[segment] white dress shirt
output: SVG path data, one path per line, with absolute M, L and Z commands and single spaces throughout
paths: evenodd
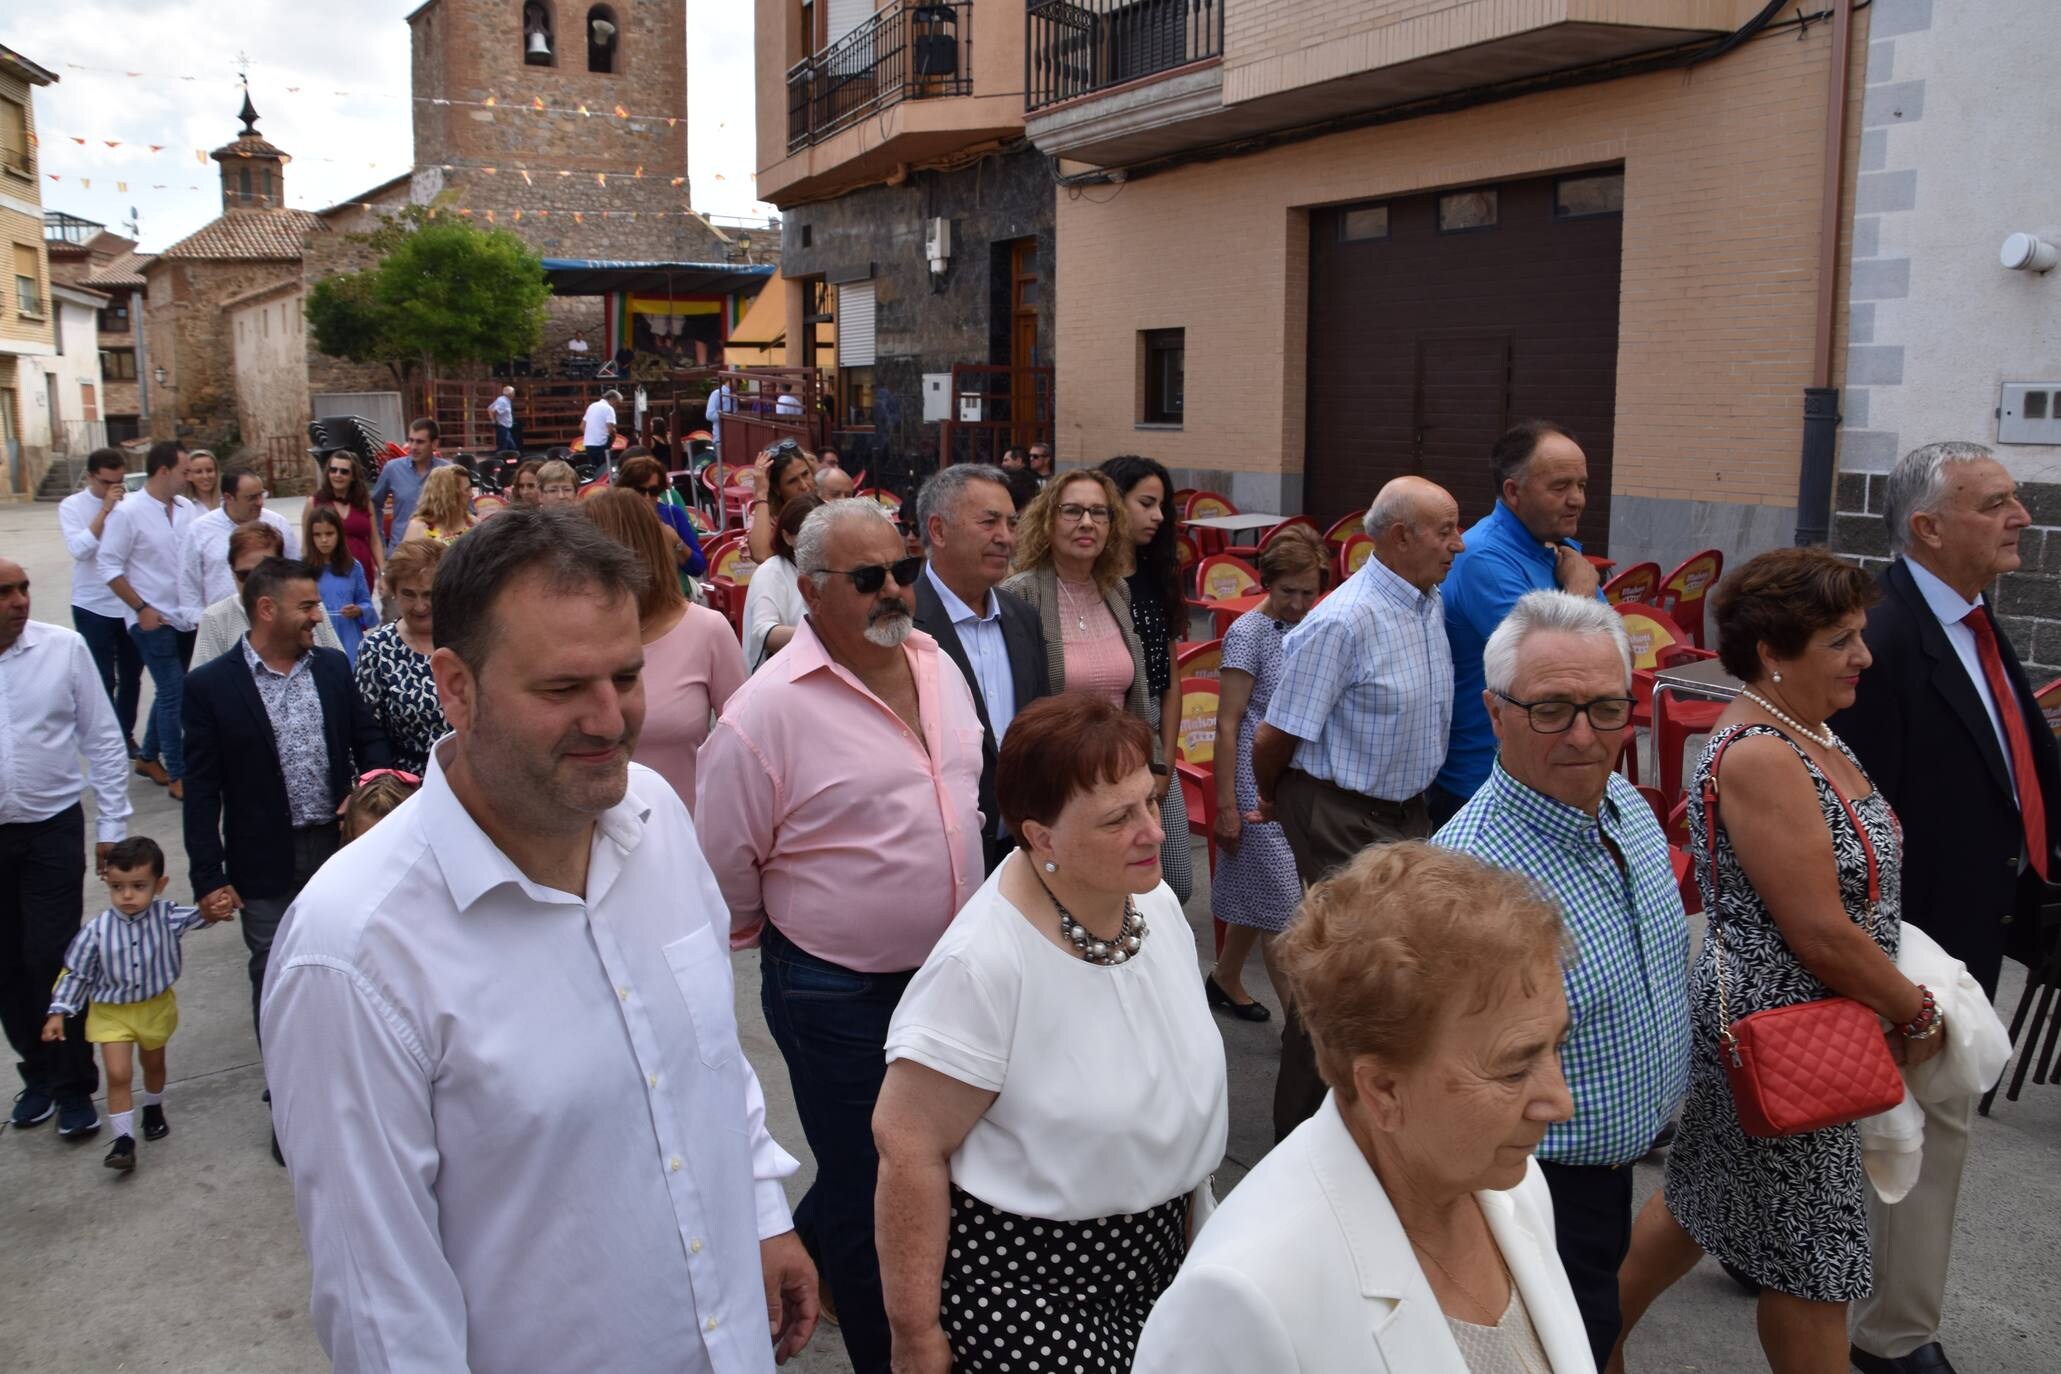
M 129 493 L 104 522 L 96 568 L 104 583 L 125 576 L 134 592 L 177 630 L 193 630 L 201 606 L 187 607 L 180 597 L 179 557 L 185 532 L 201 511 L 186 497 L 175 496 L 168 507 L 145 488 Z M 138 614 L 123 603 L 124 619 L 133 627 Z
M 102 499 L 88 488 L 65 498 L 59 505 L 59 522 L 66 546 L 74 561 L 70 599 L 72 606 L 109 617 L 122 617 L 127 609 L 100 575 L 97 566 L 100 538 L 90 527 L 101 511 Z
M 533 883 L 491 841 L 454 794 L 441 767 L 455 739 L 433 753 L 421 791 L 314 877 L 293 906 L 274 948 L 262 1016 L 272 1106 L 313 1271 L 313 1325 L 337 1372 L 603 1370 L 616 1374 L 772 1371 L 758 1242 L 792 1228 L 781 1181 L 799 1166 L 767 1136 L 761 1088 L 738 1043 L 724 904 L 685 807 L 657 774 L 632 764 L 626 798 L 597 819 L 584 898 Z
M 747 672 L 756 671 L 765 659 L 764 644 L 770 631 L 780 626 L 798 626 L 807 613 L 807 605 L 799 590 L 799 575 L 794 563 L 784 556 L 774 556 L 755 566 L 747 588 L 743 620 L 743 651 Z
M 604 399 L 593 402 L 586 410 L 583 419 L 583 444 L 586 449 L 606 449 L 610 441 L 609 427 L 616 423 L 617 415 L 612 405 Z
M 197 622 L 205 609 L 226 597 L 237 595 L 239 590 L 228 557 L 228 544 L 237 525 L 221 507 L 196 516 L 182 533 L 179 559 L 181 603 L 191 622 Z M 262 507 L 258 518 L 281 534 L 286 559 L 299 558 L 298 534 L 284 516 Z
M 191 663 L 191 668 L 198 668 L 232 648 L 249 632 L 249 622 L 239 593 L 209 605 L 200 617 Z M 313 644 L 343 652 L 343 645 L 327 615 L 315 624 Z
M 1982 605 L 1983 599 L 1979 593 L 1973 602 L 1968 601 L 1928 569 L 1914 560 L 1906 558 L 1905 564 L 1928 607 L 1940 621 L 1946 637 L 1982 704 L 1994 732 L 2015 797 L 2017 784 L 2012 753 L 2002 725 L 1995 699 L 1982 666 L 1975 633 L 1964 621 Z
M 0 825 L 44 821 L 77 803 L 83 790 L 78 761 L 83 753 L 96 802 L 97 839 L 103 843 L 122 840 L 130 813 L 128 751 L 85 639 L 71 629 L 31 620 L 13 645 L 0 655 Z

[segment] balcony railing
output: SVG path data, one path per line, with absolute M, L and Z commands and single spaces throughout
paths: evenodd
M 1041 0 L 1028 8 L 1026 46 L 1028 109 L 1035 110 L 1180 67 L 1222 54 L 1224 0 Z
M 903 1 L 881 11 L 824 50 L 796 64 L 788 73 L 789 109 L 788 149 L 790 153 L 823 139 L 887 107 L 908 100 L 971 94 L 971 0 L 918 3 Z

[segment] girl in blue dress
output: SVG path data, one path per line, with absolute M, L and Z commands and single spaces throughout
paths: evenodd
M 344 522 L 333 507 L 318 506 L 308 516 L 309 561 L 319 569 L 319 590 L 330 620 L 354 669 L 363 635 L 378 624 L 378 612 L 362 566 L 346 547 Z

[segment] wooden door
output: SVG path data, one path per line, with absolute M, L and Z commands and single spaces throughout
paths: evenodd
M 1038 346 L 1038 315 L 1040 283 L 1037 274 L 1036 239 L 1028 238 L 1012 242 L 1010 256 L 1010 408 L 1012 445 L 1026 446 L 1038 439 L 1035 377 L 1031 370 L 1039 365 Z

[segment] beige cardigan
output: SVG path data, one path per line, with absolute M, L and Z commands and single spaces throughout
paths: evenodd
M 1013 575 L 1001 584 L 1001 589 L 1022 598 L 1038 612 L 1045 637 L 1051 691 L 1056 694 L 1066 691 L 1063 637 L 1059 619 L 1060 596 L 1055 566 L 1049 562 Z M 1119 627 L 1134 665 L 1133 677 L 1125 699 L 1126 710 L 1151 727 L 1154 719 L 1145 689 L 1146 673 L 1140 644 L 1131 614 L 1129 588 L 1120 578 L 1102 596 Z M 1153 729 L 1153 764 L 1165 765 L 1159 730 Z

